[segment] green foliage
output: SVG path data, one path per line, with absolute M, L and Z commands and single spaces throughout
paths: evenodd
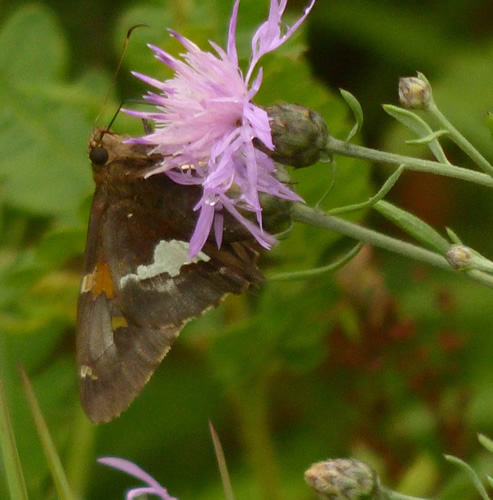
M 67 220 L 74 219 L 82 198 L 90 192 L 90 177 L 83 154 L 76 157 L 74 151 L 84 152 L 88 121 L 81 111 L 83 105 L 91 100 L 91 89 L 80 85 L 63 83 L 63 75 L 67 57 L 67 49 L 63 34 L 52 13 L 42 6 L 32 6 L 18 11 L 4 24 L 0 33 L 0 44 L 10 49 L 2 51 L 0 59 L 1 84 L 0 119 L 2 130 L 0 146 L 3 153 L 0 162 L 0 175 L 3 179 L 2 197 L 7 205 L 39 215 L 56 215 Z M 81 94 L 87 95 L 84 100 Z M 78 102 L 74 102 L 76 94 Z
M 418 218 L 408 212 L 402 210 L 388 202 L 381 200 L 375 204 L 374 208 L 382 215 L 391 221 L 406 232 L 420 241 L 427 246 L 442 254 L 446 252 L 450 246 L 449 242 L 430 226 Z
M 341 95 L 348 105 L 353 113 L 356 121 L 355 124 L 347 136 L 346 141 L 349 142 L 361 129 L 363 125 L 363 111 L 361 105 L 353 95 L 344 89 L 340 89 Z

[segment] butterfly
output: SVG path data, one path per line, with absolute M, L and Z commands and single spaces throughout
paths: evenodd
M 244 227 L 225 212 L 223 243 L 220 249 L 213 241 L 207 241 L 203 248 L 193 259 L 189 259 L 189 243 L 197 218 L 194 208 L 201 196 L 201 186 L 179 185 L 164 174 L 145 176 L 164 160 L 162 156 L 151 152 L 152 146 L 125 143 L 125 137 L 104 128 L 97 128 L 89 141 L 89 154 L 96 186 L 90 214 L 83 273 L 78 303 L 76 343 L 79 393 L 83 409 L 93 423 L 109 422 L 125 410 L 139 393 L 170 348 L 182 328 L 190 319 L 219 304 L 226 295 L 243 293 L 251 284 L 259 283 L 262 277 L 256 263 L 257 255 L 251 244 L 252 237 Z

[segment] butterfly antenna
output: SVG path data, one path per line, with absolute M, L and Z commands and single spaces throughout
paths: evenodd
M 110 121 L 107 127 L 107 130 L 110 130 L 123 105 L 123 102 L 121 102 L 113 116 Z
M 97 122 L 105 106 L 110 94 L 116 83 L 116 80 L 122 64 L 129 42 L 131 36 L 134 30 L 140 27 L 150 27 L 145 24 L 138 24 L 133 26 L 129 29 L 125 38 L 123 49 L 116 69 L 111 83 L 108 89 L 104 98 L 103 103 L 99 112 L 95 120 L 95 124 Z M 122 105 L 120 104 L 118 110 L 115 115 L 111 121 L 111 125 L 115 119 Z

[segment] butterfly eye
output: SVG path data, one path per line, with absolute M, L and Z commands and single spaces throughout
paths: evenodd
M 107 162 L 109 157 L 108 152 L 106 148 L 99 146 L 95 146 L 97 147 L 92 148 L 89 153 L 89 157 L 91 162 L 96 165 L 105 165 Z

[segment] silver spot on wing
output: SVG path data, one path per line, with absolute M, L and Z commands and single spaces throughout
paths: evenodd
M 167 241 L 163 240 L 155 247 L 154 254 L 153 263 L 149 265 L 141 265 L 137 267 L 136 273 L 130 273 L 122 277 L 120 281 L 120 285 L 122 289 L 129 280 L 141 281 L 147 279 L 166 273 L 172 278 L 178 276 L 182 267 L 194 263 L 201 261 L 207 262 L 211 258 L 203 252 L 199 252 L 193 259 L 189 259 L 189 243 L 184 241 L 174 240 Z M 173 290 L 174 285 L 172 280 L 167 280 L 162 286 L 164 287 L 163 291 Z

